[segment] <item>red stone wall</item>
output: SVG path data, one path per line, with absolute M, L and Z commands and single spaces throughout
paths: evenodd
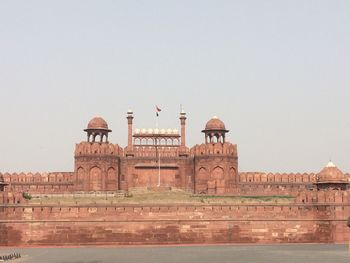
M 120 189 L 125 190 L 136 187 L 156 187 L 158 184 L 158 176 L 159 168 L 158 160 L 154 158 L 147 158 L 135 157 L 131 158 L 127 157 L 121 160 L 121 179 L 125 186 Z M 177 157 L 172 158 L 162 157 L 160 160 L 160 185 L 164 187 L 174 187 L 184 189 L 193 189 L 193 159 Z
M 349 229 L 345 228 L 346 218 L 350 212 L 349 205 L 311 205 L 305 204 L 283 205 L 243 205 L 234 205 L 142 206 L 39 206 L 29 207 L 25 206 L 5 207 L 5 213 L 0 214 L 1 245 L 50 244 L 147 244 L 166 243 L 172 244 L 181 243 L 232 243 L 236 242 L 263 243 L 296 242 L 343 242 L 347 240 L 350 234 Z
M 119 170 L 120 156 L 123 155 L 123 149 L 117 145 L 109 143 L 94 143 L 82 142 L 76 145 L 75 154 L 75 171 L 73 181 L 76 191 L 115 191 L 119 189 Z
M 194 158 L 194 192 L 212 195 L 223 195 L 237 192 L 238 172 L 238 167 L 237 146 L 230 143 L 211 143 L 209 144 L 196 145 L 191 150 L 191 154 Z
M 4 188 L 11 194 L 9 195 L 22 194 L 23 192 L 36 193 L 66 193 L 74 191 L 74 187 L 73 183 L 74 173 L 72 172 L 55 172 L 53 173 L 15 173 L 7 173 L 1 174 L 8 185 Z

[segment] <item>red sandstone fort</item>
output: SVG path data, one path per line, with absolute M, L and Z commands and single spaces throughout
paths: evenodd
M 128 141 L 126 148 L 108 142 L 108 135 L 111 131 L 106 121 L 100 117 L 93 118 L 84 130 L 87 134 L 86 141 L 78 143 L 75 149 L 75 163 L 74 172 L 0 174 L 0 245 L 81 244 L 136 244 L 185 243 L 286 242 L 346 242 L 350 237 L 350 232 L 346 226 L 347 219 L 350 215 L 350 197 L 349 184 L 350 174 L 345 174 L 330 161 L 319 173 L 299 173 L 295 174 L 254 172 L 239 172 L 237 146 L 227 141 L 226 134 L 229 132 L 220 118 L 214 117 L 207 122 L 203 131 L 204 143 L 190 148 L 186 145 L 186 113 L 182 111 L 180 115 L 180 131 L 172 129 L 133 129 L 133 111 L 127 111 Z M 127 194 L 137 189 L 147 189 L 151 191 L 169 191 L 179 189 L 195 196 L 220 196 L 224 197 L 237 196 L 283 196 L 293 197 L 293 201 L 285 203 L 275 202 L 266 203 L 262 202 L 218 203 L 177 203 L 161 204 L 156 202 L 137 204 L 119 203 L 67 203 L 60 201 L 51 204 L 28 202 L 26 195 L 53 197 L 84 195 L 88 197 Z

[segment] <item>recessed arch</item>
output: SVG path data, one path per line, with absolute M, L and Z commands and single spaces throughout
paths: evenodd
M 224 169 L 222 167 L 218 166 L 216 166 L 212 171 L 211 175 L 213 179 L 218 180 L 224 179 Z
M 95 166 L 91 168 L 89 173 L 90 179 L 90 190 L 94 191 L 98 191 L 102 190 L 102 173 L 101 168 L 97 167 L 99 166 Z
M 110 167 L 107 172 L 107 178 L 109 181 L 113 181 L 116 180 L 116 172 L 114 168 L 112 167 Z

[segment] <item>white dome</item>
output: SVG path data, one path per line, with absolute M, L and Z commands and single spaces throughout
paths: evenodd
M 329 161 L 326 166 L 327 167 L 336 167 L 334 163 L 331 161 Z

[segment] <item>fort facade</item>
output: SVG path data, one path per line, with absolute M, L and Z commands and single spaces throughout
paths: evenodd
M 203 144 L 189 148 L 186 143 L 186 113 L 182 111 L 179 117 L 180 129 L 133 129 L 134 116 L 132 111 L 127 111 L 128 144 L 125 148 L 109 142 L 108 136 L 111 131 L 103 118 L 95 117 L 89 122 L 85 131 L 87 140 L 76 144 L 74 156 L 75 160 L 74 172 L 34 173 L 0 173 L 0 245 L 33 244 L 133 244 L 179 243 L 281 242 L 346 242 L 350 233 L 346 226 L 347 217 L 350 216 L 350 198 L 349 183 L 350 175 L 342 172 L 331 161 L 318 173 L 290 173 L 239 172 L 237 145 L 227 141 L 227 130 L 224 123 L 215 116 L 207 122 L 202 132 L 204 136 Z M 173 189 L 180 189 L 196 195 L 211 196 L 292 196 L 294 201 L 287 204 L 276 203 L 200 204 L 78 204 L 31 204 L 26 201 L 24 194 L 35 195 L 59 195 L 105 193 L 128 193 L 134 189 L 166 190 Z

